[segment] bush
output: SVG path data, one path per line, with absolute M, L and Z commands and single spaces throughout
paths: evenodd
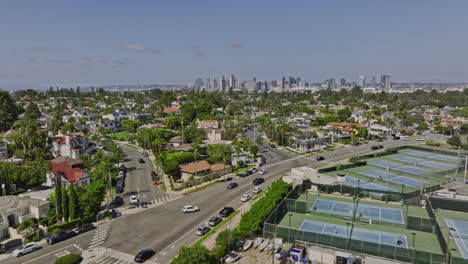
M 69 221 L 69 222 L 58 224 L 52 225 L 47 227 L 47 229 L 50 235 L 60 231 L 62 231 L 79 227 L 80 226 L 87 223 L 91 223 L 95 218 L 94 216 L 89 216 L 91 217 L 85 217 L 72 220 Z
M 39 237 L 37 233 L 33 231 L 34 232 L 26 233 L 28 234 L 24 235 L 25 241 L 25 243 L 28 243 L 32 241 L 36 242 L 39 241 Z
M 431 146 L 440 146 L 440 143 L 438 142 L 430 141 L 426 141 L 425 144 Z
M 82 257 L 81 256 L 77 254 L 72 253 L 67 255 L 66 255 L 57 259 L 55 262 L 55 264 L 78 264 L 82 261 Z

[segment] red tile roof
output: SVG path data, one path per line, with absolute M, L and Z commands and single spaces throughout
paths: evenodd
M 65 178 L 69 183 L 77 183 L 82 177 L 85 173 L 81 168 L 76 167 L 74 168 L 70 166 L 67 162 L 61 162 L 59 163 L 52 163 L 52 173 L 55 175 L 59 174 Z

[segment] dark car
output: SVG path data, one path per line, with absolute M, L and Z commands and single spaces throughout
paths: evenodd
M 156 172 L 154 170 L 153 172 L 152 170 L 151 175 L 152 180 L 155 180 L 157 177 L 158 176 Z
M 238 185 L 238 184 L 234 182 L 230 183 L 227 185 L 228 190 L 229 189 L 233 189 L 239 186 Z
M 119 168 L 120 171 L 126 171 L 126 166 L 125 165 L 121 165 Z
M 76 233 L 70 230 L 66 230 L 68 231 L 64 231 L 56 233 L 47 239 L 47 243 L 50 244 L 54 244 L 63 241 L 76 235 Z
M 139 163 L 144 163 L 146 162 L 142 159 L 139 159 Z
M 319 156 L 315 159 L 318 161 L 322 161 L 326 159 L 322 156 Z
M 113 202 L 112 203 L 116 205 L 122 205 L 124 201 L 122 197 L 120 196 L 116 196 Z
M 142 263 L 149 259 L 150 258 L 155 254 L 155 251 L 151 249 L 145 249 L 143 250 L 142 250 L 135 256 L 134 261 L 138 263 Z
M 264 182 L 265 182 L 264 178 L 256 178 L 253 180 L 253 184 L 256 185 L 258 185 Z
M 358 142 L 354 142 L 353 144 L 354 146 L 358 146 L 362 144 L 363 143 Z
M 231 177 L 226 177 L 226 180 L 224 181 L 232 181 L 234 179 Z
M 227 217 L 233 213 L 235 211 L 234 208 L 227 206 L 224 207 L 224 208 L 219 211 L 220 216 L 223 217 Z
M 271 148 L 276 148 L 276 145 L 272 143 L 270 145 Z
M 116 193 L 120 194 L 124 192 L 124 190 L 123 186 L 117 186 L 116 189 Z
M 380 148 L 377 146 L 373 146 L 372 145 L 371 150 L 376 150 Z
M 376 146 L 380 149 L 385 148 L 383 147 L 385 146 L 381 145 Z
M 213 218 L 212 216 L 209 220 L 208 224 L 211 226 L 215 226 L 221 222 L 223 220 L 219 217 L 215 216 Z
M 75 230 L 75 231 L 77 234 L 81 234 L 89 231 L 96 228 L 93 224 L 86 224 L 84 225 L 83 225 Z

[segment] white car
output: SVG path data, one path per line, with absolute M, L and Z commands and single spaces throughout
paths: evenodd
M 425 141 L 425 138 L 420 137 L 420 138 L 415 139 L 418 141 Z
M 200 211 L 200 209 L 196 206 L 190 205 L 186 205 L 182 207 L 182 211 L 185 213 L 190 213 Z
M 12 255 L 16 257 L 19 257 L 32 252 L 38 249 L 40 249 L 39 248 L 35 242 L 31 242 L 31 243 L 26 244 L 16 249 L 12 252 Z
M 251 196 L 247 194 L 243 194 L 245 195 L 242 195 L 241 200 L 242 202 L 246 202 L 250 200 L 251 198 Z
M 130 204 L 138 204 L 138 199 L 136 195 L 131 195 L 130 198 Z
M 263 169 L 262 169 L 258 172 L 262 175 L 267 173 L 267 170 Z
M 252 192 L 255 194 L 257 194 L 261 192 L 262 190 L 262 188 L 260 187 L 255 187 Z
M 250 170 L 254 173 L 255 173 L 259 170 L 255 167 Z

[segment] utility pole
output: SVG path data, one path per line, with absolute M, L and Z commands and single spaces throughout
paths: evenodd
M 468 155 L 466 155 L 465 158 L 465 163 L 464 178 L 464 184 L 466 184 L 467 174 L 468 159 Z

